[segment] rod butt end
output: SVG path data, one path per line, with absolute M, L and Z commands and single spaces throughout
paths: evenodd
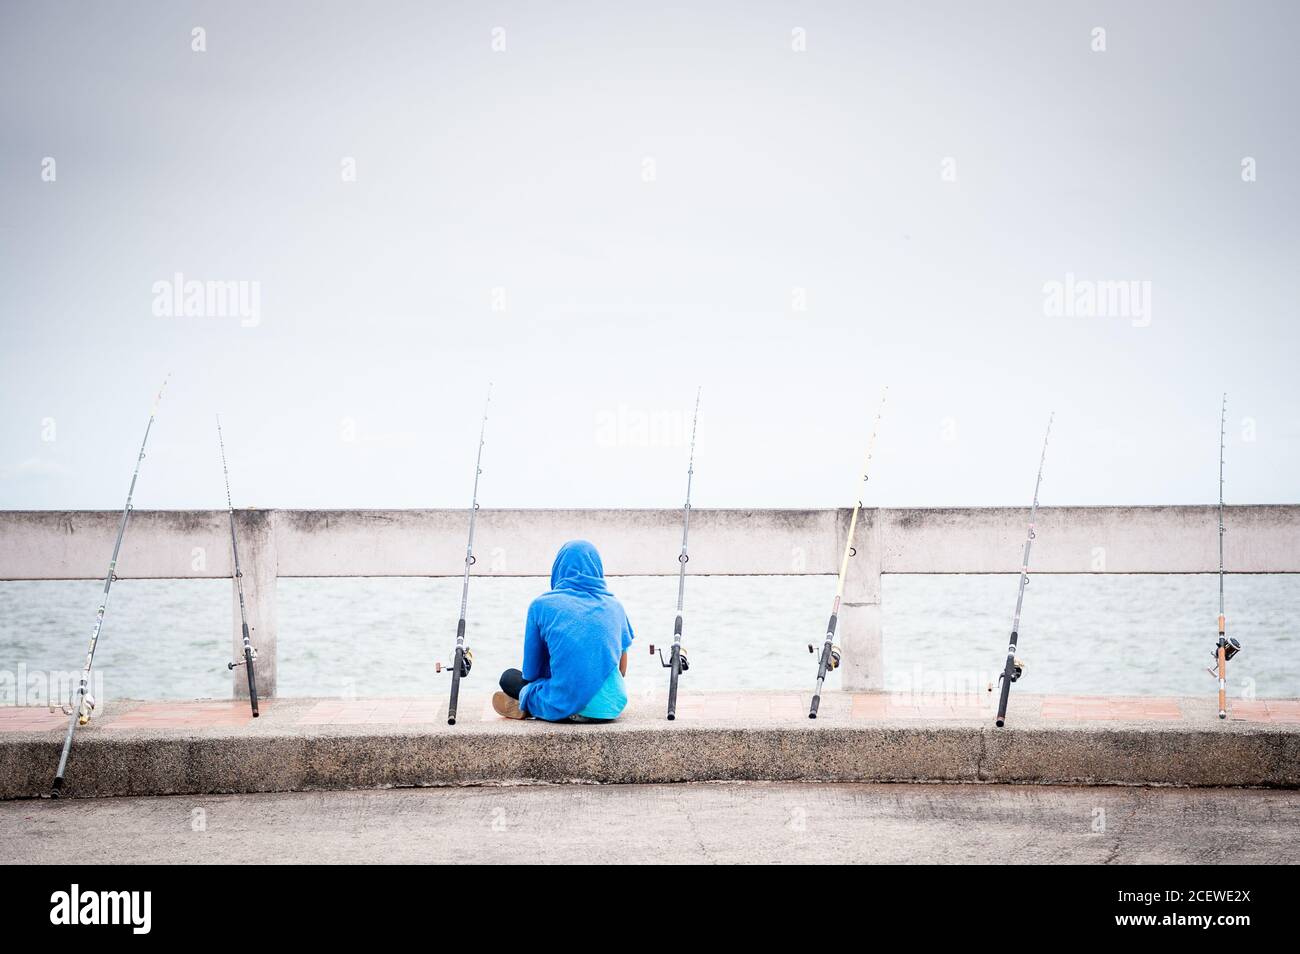
M 447 724 L 450 726 L 454 726 L 456 723 L 456 717 L 452 716 L 448 718 Z
M 999 717 L 995 721 L 995 725 L 998 729 L 1004 727 L 1005 722 L 1004 718 Z

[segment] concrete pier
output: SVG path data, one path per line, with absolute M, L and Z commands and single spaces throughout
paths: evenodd
M 807 720 L 808 696 L 792 693 L 683 693 L 676 723 L 663 720 L 663 698 L 641 698 L 612 726 L 560 726 L 502 721 L 492 714 L 481 676 L 468 682 L 456 728 L 445 725 L 445 696 L 421 699 L 276 699 L 276 582 L 282 577 L 361 576 L 457 576 L 463 567 L 466 512 L 245 510 L 237 513 L 264 716 L 251 720 L 242 669 L 231 680 L 236 701 L 111 702 L 75 737 L 66 792 L 72 796 L 240 793 L 532 783 L 652 784 L 711 781 L 874 782 L 1300 787 L 1300 700 L 1234 699 L 1229 721 L 1216 719 L 1213 692 L 1193 699 L 1083 699 L 1014 693 L 1009 728 L 993 729 L 991 699 L 903 698 L 872 692 L 882 683 L 881 576 L 887 573 L 1013 573 L 1019 570 L 1026 515 L 1024 508 L 864 510 L 840 618 L 845 690 L 824 697 L 820 720 Z M 1214 507 L 1058 507 L 1039 511 L 1034 573 L 1205 573 L 1217 569 L 1218 515 Z M 576 536 L 596 541 L 610 576 L 675 575 L 681 516 L 678 510 L 483 510 L 479 519 L 475 575 L 546 576 L 557 545 Z M 690 572 L 697 575 L 834 575 L 848 528 L 848 510 L 698 510 L 693 515 Z M 102 574 L 118 517 L 114 512 L 0 512 L 0 579 L 88 579 Z M 232 573 L 225 511 L 139 511 L 133 515 L 117 568 L 121 578 L 224 578 Z M 0 799 L 47 795 L 66 718 L 43 709 L 0 708 Z M 1300 573 L 1300 505 L 1229 507 L 1226 564 L 1236 573 Z M 238 612 L 234 612 L 233 649 L 239 646 Z
M 487 694 L 475 686 L 463 694 L 458 726 L 445 725 L 445 699 L 281 699 L 268 704 L 261 719 L 251 720 L 246 704 L 233 702 L 117 702 L 78 733 L 68 771 L 67 795 L 88 796 L 233 793 L 536 783 L 624 784 L 717 781 L 939 782 L 1300 788 L 1300 700 L 1236 700 L 1229 721 L 1217 720 L 1214 696 L 1180 699 L 1042 697 L 1017 693 L 1007 729 L 994 729 L 987 701 L 837 692 L 824 698 L 821 718 L 808 720 L 806 693 L 685 693 L 679 701 L 679 720 L 664 721 L 662 698 L 639 699 L 616 724 L 576 726 L 502 720 L 492 712 Z M 0 709 L 0 798 L 29 798 L 47 795 L 66 719 L 45 709 Z

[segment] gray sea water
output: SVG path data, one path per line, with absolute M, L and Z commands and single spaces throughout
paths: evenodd
M 1079 694 L 1196 695 L 1215 691 L 1209 667 L 1216 633 L 1217 576 L 1038 576 L 1030 580 L 1021 629 L 1021 654 L 1027 664 L 1024 691 Z M 435 675 L 434 661 L 451 655 L 460 596 L 459 579 L 350 578 L 346 579 L 286 579 L 279 581 L 279 692 L 288 696 L 416 696 L 445 691 L 447 677 Z M 822 637 L 835 583 L 827 577 L 698 577 L 687 579 L 687 644 L 692 664 L 686 685 L 702 689 L 807 689 L 816 672 L 806 644 Z M 230 696 L 231 584 L 227 581 L 123 581 L 116 582 L 96 660 L 104 698 L 193 698 Z M 978 690 L 1001 669 L 1018 579 L 1014 575 L 886 576 L 882 590 L 886 689 L 934 692 Z M 83 662 L 101 584 L 92 582 L 0 582 L 0 703 L 44 704 L 50 674 L 76 672 Z M 1228 630 L 1245 645 L 1230 669 L 1233 692 L 1270 697 L 1300 697 L 1300 576 L 1229 576 L 1227 583 Z M 477 579 L 471 587 L 468 634 L 477 661 L 471 680 L 490 685 L 502 669 L 519 663 L 523 616 L 530 599 L 545 587 L 541 579 Z M 615 578 L 610 586 L 625 603 L 638 638 L 630 658 L 629 689 L 635 693 L 662 688 L 667 678 L 647 646 L 670 639 L 676 594 L 676 578 Z

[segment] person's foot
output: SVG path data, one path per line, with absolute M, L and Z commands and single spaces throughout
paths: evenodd
M 521 708 L 518 701 L 502 691 L 496 691 L 492 698 L 493 709 L 503 718 L 519 720 L 526 718 L 526 714 Z

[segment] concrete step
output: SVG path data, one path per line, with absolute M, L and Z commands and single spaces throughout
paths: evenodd
M 246 704 L 227 701 L 113 701 L 76 735 L 64 794 L 75 796 L 237 793 L 516 783 L 649 783 L 703 781 L 900 781 L 1149 785 L 1300 787 L 1300 700 L 1236 700 L 1228 721 L 1217 719 L 1214 699 L 1049 697 L 1015 694 L 1007 728 L 995 729 L 986 697 L 921 697 L 858 693 L 829 693 L 817 721 L 807 719 L 807 694 L 774 692 L 682 693 L 677 721 L 666 722 L 662 696 L 638 697 L 621 720 L 609 725 L 559 725 L 501 720 L 492 712 L 486 691 L 465 691 L 457 727 L 445 725 L 446 697 L 387 699 L 278 699 L 264 704 L 263 717 L 252 720 Z M 46 796 L 56 767 L 67 717 L 40 707 L 0 708 L 0 799 Z

